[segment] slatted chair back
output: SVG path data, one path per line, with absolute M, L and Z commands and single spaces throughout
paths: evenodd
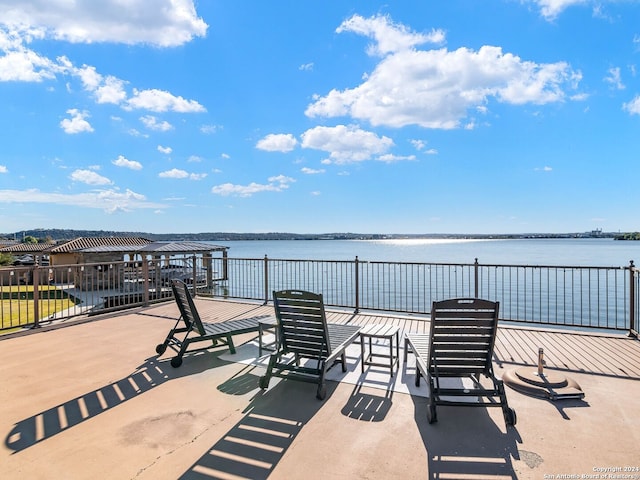
M 429 372 L 436 377 L 459 377 L 478 374 L 493 375 L 492 357 L 497 329 L 499 309 L 499 303 L 481 299 L 469 298 L 458 298 L 433 303 L 431 315 L 431 327 L 429 350 Z
M 200 335 L 205 335 L 206 333 L 205 329 L 198 312 L 190 292 L 186 284 L 179 280 L 172 280 L 172 290 L 182 318 L 188 330 L 197 330 Z
M 322 294 L 318 294 L 300 290 L 284 290 L 273 293 L 275 311 L 278 322 L 279 338 L 283 350 L 289 353 L 293 353 L 300 357 L 316 359 L 325 359 L 331 354 L 331 350 Z

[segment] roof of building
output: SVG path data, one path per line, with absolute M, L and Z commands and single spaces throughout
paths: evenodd
M 172 255 L 221 251 L 227 250 L 228 247 L 202 242 L 187 241 L 165 242 L 152 242 L 142 246 L 133 247 L 128 245 L 103 245 L 82 249 L 81 252 L 86 253 L 112 253 L 116 252 L 129 253 L 152 254 L 167 254 Z
M 59 253 L 80 252 L 93 248 L 110 247 L 117 247 L 119 252 L 121 247 L 124 247 L 126 251 L 136 250 L 152 242 L 150 240 L 138 237 L 80 237 L 59 245 L 51 249 L 50 253 L 55 254 Z M 101 251 L 114 251 L 112 248 Z
M 228 247 L 213 244 L 205 242 L 187 241 L 161 241 L 153 242 L 147 239 L 138 237 L 81 237 L 61 243 L 21 243 L 5 246 L 0 246 L 0 252 L 18 253 L 45 253 L 49 254 L 72 253 L 129 253 L 152 254 L 167 254 L 172 255 L 221 251 L 226 251 Z
M 48 253 L 52 247 L 54 247 L 58 244 L 54 243 L 16 243 L 10 245 L 0 246 L 0 252 L 15 253 Z
M 143 247 L 139 250 L 142 253 L 159 253 L 174 254 L 200 252 L 224 251 L 229 248 L 225 246 L 215 245 L 207 242 L 187 241 L 171 241 L 167 242 L 163 241 L 156 241 L 158 242 L 153 242 Z

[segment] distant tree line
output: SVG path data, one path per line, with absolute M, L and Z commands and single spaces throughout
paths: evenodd
M 615 237 L 614 236 L 615 240 L 640 240 L 640 232 L 629 232 Z

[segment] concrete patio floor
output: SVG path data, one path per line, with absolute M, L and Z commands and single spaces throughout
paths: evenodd
M 625 467 L 640 468 L 640 342 L 619 336 L 587 335 L 584 366 L 562 334 L 544 333 L 563 350 L 573 352 L 569 374 L 586 391 L 585 399 L 552 403 L 507 390 L 510 406 L 517 410 L 517 426 L 506 428 L 500 409 L 438 407 L 438 423 L 427 424 L 427 398 L 344 383 L 329 382 L 326 401 L 315 399 L 315 385 L 283 380 L 262 393 L 257 386 L 262 369 L 219 359 L 225 348 L 186 356 L 180 369 L 170 367 L 171 351 L 158 358 L 154 346 L 163 340 L 178 312 L 171 302 L 32 333 L 0 337 L 0 432 L 4 439 L 0 455 L 0 478 L 7 479 L 233 479 L 240 478 L 263 479 L 360 479 L 489 478 L 493 479 L 594 478 L 640 478 L 640 471 L 624 472 Z M 522 364 L 524 346 L 514 341 L 517 335 L 508 334 L 497 349 L 496 374 Z M 198 300 L 222 317 L 247 315 L 271 309 L 234 302 Z M 352 321 L 376 323 L 380 316 L 362 314 Z M 413 372 L 401 368 L 401 381 L 413 381 Z M 592 365 L 600 359 L 605 365 L 622 365 L 600 370 Z M 256 337 L 250 334 L 237 338 L 238 344 Z M 402 317 L 384 317 L 404 323 Z

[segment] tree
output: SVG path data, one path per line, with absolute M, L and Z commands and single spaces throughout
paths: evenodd
M 32 236 L 25 236 L 22 243 L 35 244 L 39 243 L 38 242 L 37 238 Z
M 13 255 L 12 255 L 8 253 L 0 253 L 0 266 L 11 265 L 12 265 L 15 259 L 14 259 Z

